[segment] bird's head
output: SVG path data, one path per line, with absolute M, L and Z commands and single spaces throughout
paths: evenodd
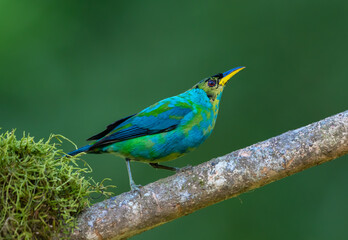
M 221 94 L 228 81 L 236 74 L 240 71 L 246 67 L 237 67 L 223 73 L 220 73 L 202 80 L 194 86 L 193 87 L 192 89 L 198 88 L 204 90 L 211 101 L 212 103 L 216 100 L 220 100 Z

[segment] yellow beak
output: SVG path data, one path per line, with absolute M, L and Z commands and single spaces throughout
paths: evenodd
M 237 67 L 235 68 L 230 70 L 224 73 L 223 72 L 223 77 L 224 78 L 220 79 L 219 83 L 222 87 L 223 86 L 236 74 L 240 71 L 244 69 L 246 67 Z

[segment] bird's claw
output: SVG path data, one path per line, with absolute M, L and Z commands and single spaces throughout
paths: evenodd
M 187 166 L 180 168 L 176 168 L 176 172 L 178 173 L 185 172 L 185 171 L 192 170 L 193 167 L 191 165 L 187 165 Z
M 140 193 L 140 189 L 142 186 L 141 185 L 131 184 L 131 190 L 132 192 L 136 192 Z

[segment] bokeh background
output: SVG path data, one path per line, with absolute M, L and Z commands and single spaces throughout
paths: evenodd
M 2 131 L 16 128 L 19 136 L 23 130 L 38 138 L 48 138 L 50 133 L 63 134 L 79 145 L 85 145 L 85 139 L 102 130 L 107 124 L 136 112 L 161 99 L 181 93 L 203 78 L 242 65 L 248 67 L 232 79 L 224 94 L 216 127 L 211 137 L 195 152 L 168 164 L 174 166 L 196 165 L 213 158 L 302 126 L 348 109 L 348 2 L 340 0 L 244 1 L 62 1 L 18 1 L 2 0 L 0 4 L 0 124 Z M 348 156 L 305 171 L 240 196 L 209 207 L 134 237 L 138 239 L 348 239 L 348 213 Z M 83 156 L 94 170 L 93 177 L 98 181 L 108 176 L 116 186 L 115 195 L 129 190 L 126 167 L 123 160 L 110 155 Z M 144 185 L 172 174 L 162 170 L 156 170 L 144 164 L 133 163 L 133 173 L 137 183 Z M 68 144 L 63 146 L 68 151 L 74 148 Z

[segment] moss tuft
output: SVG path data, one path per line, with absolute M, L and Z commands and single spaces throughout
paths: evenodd
M 69 233 L 74 226 L 77 214 L 90 203 L 89 195 L 94 192 L 102 192 L 105 188 L 102 183 L 96 183 L 91 179 L 86 179 L 85 174 L 91 172 L 90 168 L 87 164 L 77 157 L 65 157 L 63 151 L 57 148 L 59 144 L 51 142 L 55 139 L 61 142 L 64 137 L 60 135 L 51 135 L 47 141 L 42 140 L 34 142 L 34 138 L 24 134 L 21 140 L 17 140 L 13 130 L 0 135 L 0 239 L 55 239 L 68 238 Z M 83 167 L 79 167 L 78 163 L 83 163 Z

